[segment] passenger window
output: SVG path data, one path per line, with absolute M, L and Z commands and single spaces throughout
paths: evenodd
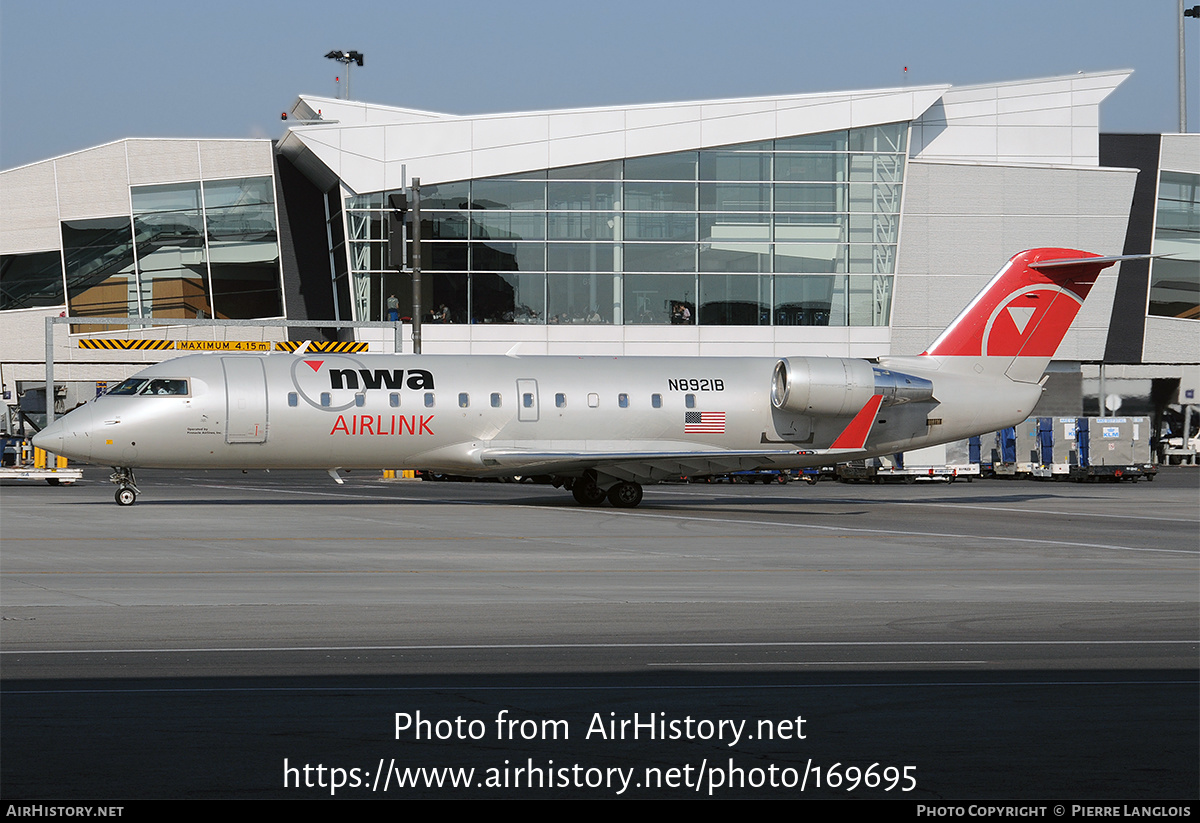
M 320 396 L 320 405 L 323 407 L 331 407 L 331 394 L 328 392 L 323 392 Z
M 522 396 L 522 403 L 525 408 L 533 408 L 534 403 L 533 400 L 533 393 L 524 393 Z
M 561 393 L 557 393 L 555 396 L 555 401 L 556 407 L 560 408 L 564 408 L 566 405 L 566 401 L 565 394 Z
M 629 404 L 629 399 L 628 394 L 624 393 L 620 393 L 618 396 L 618 404 L 620 408 L 628 408 Z
M 685 397 L 685 406 L 690 409 L 695 408 L 696 399 L 694 394 L 687 394 Z
M 490 398 L 491 406 L 494 408 L 501 408 L 501 393 L 492 393 Z
M 424 403 L 425 407 L 430 408 L 434 407 L 435 399 L 433 392 L 426 392 L 424 395 Z
M 298 407 L 298 394 L 295 392 L 288 392 L 288 403 L 289 407 Z
M 597 393 L 589 393 L 587 399 L 589 408 L 597 408 L 599 404 L 599 397 Z
M 400 406 L 400 397 L 399 393 L 392 392 L 389 396 L 389 402 L 391 407 L 395 408 Z
M 460 393 L 458 399 L 458 404 L 460 408 L 469 408 L 469 393 Z
M 662 407 L 662 398 L 661 394 L 656 393 L 652 395 L 652 407 L 657 409 Z
M 365 394 L 359 393 L 355 395 L 355 406 L 361 408 L 365 406 Z

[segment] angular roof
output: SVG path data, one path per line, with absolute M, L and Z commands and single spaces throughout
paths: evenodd
M 414 176 L 429 184 L 755 141 L 914 120 L 912 156 L 923 159 L 1097 166 L 1098 161 L 1099 103 L 1132 72 L 1114 71 L 965 87 L 942 85 L 828 93 L 461 116 L 301 95 L 292 113 L 308 121 L 291 126 L 279 146 L 309 177 L 328 188 L 340 180 L 355 193 L 403 188 Z
M 298 113 L 320 113 L 331 122 L 292 125 L 280 144 L 281 151 L 317 182 L 332 185 L 338 177 L 355 193 L 400 188 L 415 176 L 428 184 L 769 139 L 912 120 L 940 99 L 948 85 L 909 88 L 642 105 L 465 116 L 445 115 L 301 96 L 293 110 Z

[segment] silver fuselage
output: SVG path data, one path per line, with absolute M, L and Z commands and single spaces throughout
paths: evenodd
M 780 358 L 534 357 L 206 353 L 161 362 L 137 375 L 187 380 L 187 394 L 102 396 L 65 416 L 37 437 L 42 448 L 79 460 L 110 466 L 197 468 L 418 468 L 478 476 L 524 473 L 577 475 L 592 465 L 588 458 L 627 454 L 719 454 L 726 451 L 771 453 L 750 462 L 777 467 L 804 467 L 832 463 L 829 448 L 855 412 L 829 414 L 780 409 L 772 402 L 772 375 Z M 896 357 L 871 363 L 931 382 L 932 398 L 881 407 L 863 449 L 835 455 L 838 461 L 888 454 L 994 430 L 1024 420 L 1040 395 L 1040 385 L 1010 380 L 1004 373 L 1012 358 L 980 358 L 972 371 L 948 369 L 935 357 Z M 697 413 L 720 425 L 696 426 Z

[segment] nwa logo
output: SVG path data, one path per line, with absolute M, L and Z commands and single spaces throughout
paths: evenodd
M 432 391 L 435 387 L 434 374 L 424 369 L 385 369 L 369 368 L 355 357 L 335 355 L 318 359 L 295 358 L 291 364 L 290 375 L 295 391 L 308 405 L 326 412 L 338 412 L 356 406 L 356 396 L 370 390 L 388 390 Z
M 419 369 L 407 370 L 408 377 L 405 381 L 406 370 L 402 369 L 391 370 L 377 369 L 372 370 L 361 368 L 356 370 L 348 369 L 329 369 L 330 389 L 342 389 L 346 388 L 356 390 L 360 388 L 359 378 L 361 374 L 363 389 L 398 389 L 404 387 L 414 390 L 434 389 L 434 380 L 431 372 Z

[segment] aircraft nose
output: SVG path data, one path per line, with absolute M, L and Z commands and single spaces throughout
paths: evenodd
M 32 438 L 33 445 L 48 452 L 74 459 L 85 460 L 90 459 L 91 407 L 87 405 L 75 410 L 63 417 L 56 420 Z
M 63 423 L 64 418 L 60 418 L 34 435 L 31 441 L 35 447 L 57 454 L 61 452 L 64 439 L 63 435 L 65 430 Z

